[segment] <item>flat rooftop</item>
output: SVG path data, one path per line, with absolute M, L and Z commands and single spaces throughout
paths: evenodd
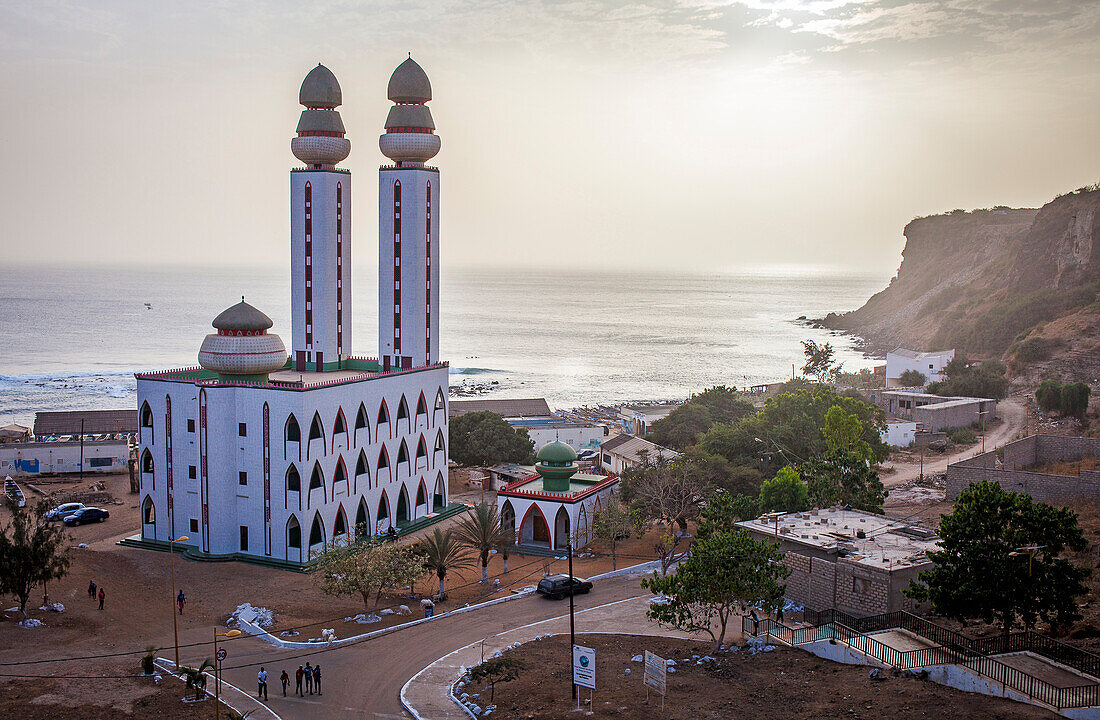
M 555 491 L 545 489 L 543 477 L 537 476 L 528 480 L 518 480 L 498 491 L 498 495 L 522 497 L 535 497 L 572 503 L 619 481 L 619 477 L 577 472 L 569 479 L 569 487 L 567 491 Z
M 507 422 L 514 427 L 529 428 L 541 428 L 558 429 L 596 427 L 597 426 L 554 416 L 549 417 L 532 417 L 506 418 Z
M 215 386 L 245 386 L 298 391 L 333 385 L 364 381 L 396 375 L 448 367 L 449 363 L 445 362 L 408 368 L 394 368 L 383 372 L 375 359 L 351 358 L 341 361 L 347 367 L 322 372 L 313 370 L 295 370 L 287 366 L 282 369 L 269 373 L 267 382 L 246 379 L 236 380 L 231 376 L 222 376 L 200 367 L 193 367 L 173 370 L 136 373 L 137 379 L 156 380 Z
M 784 542 L 811 547 L 875 569 L 887 571 L 908 568 L 928 563 L 927 552 L 938 549 L 939 538 L 929 529 L 883 516 L 859 511 L 827 508 L 822 510 L 783 514 L 778 517 L 778 538 Z M 758 534 L 776 535 L 776 520 L 757 518 L 735 524 Z M 864 537 L 858 537 L 861 530 Z

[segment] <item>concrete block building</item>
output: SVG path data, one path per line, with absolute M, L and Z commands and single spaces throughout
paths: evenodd
M 900 377 L 904 372 L 912 370 L 919 372 L 925 376 L 926 384 L 943 380 L 943 369 L 954 357 L 955 353 L 954 349 L 930 352 L 921 352 L 899 347 L 887 353 L 885 388 L 901 387 Z
M 333 73 L 320 64 L 305 77 L 298 98 L 304 107 L 290 149 L 303 166 L 291 171 L 291 274 L 292 346 L 289 355 L 267 316 L 243 300 L 220 314 L 200 347 L 198 367 L 138 374 L 139 469 L 141 478 L 141 540 L 160 543 L 186 536 L 191 552 L 212 555 L 237 555 L 299 564 L 360 532 L 369 534 L 438 514 L 447 506 L 448 365 L 438 360 L 439 172 L 425 164 L 441 147 L 427 104 L 432 88 L 423 70 L 410 57 L 392 74 L 388 91 L 392 106 L 379 145 L 394 164 L 380 167 L 378 358 L 362 357 L 352 353 L 351 173 L 337 166 L 351 150 L 339 112 L 343 94 Z
M 937 548 L 938 539 L 933 532 L 925 528 L 871 513 L 833 508 L 819 510 L 765 517 L 736 523 L 755 538 L 778 542 L 784 555 L 783 563 L 793 571 L 787 580 L 786 598 L 814 610 L 837 609 L 856 616 L 864 616 L 915 608 L 915 603 L 901 593 L 922 572 L 932 568 L 926 553 Z
M 870 393 L 870 400 L 884 410 L 889 417 L 913 421 L 920 424 L 926 432 L 938 432 L 953 428 L 966 427 L 981 423 L 984 419 L 988 423 L 996 418 L 997 403 L 996 399 L 943 396 L 908 390 L 877 390 Z

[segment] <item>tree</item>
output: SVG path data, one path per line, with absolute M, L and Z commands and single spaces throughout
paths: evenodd
M 362 598 L 365 610 L 376 611 L 382 594 L 385 590 L 410 585 L 425 574 L 426 570 L 423 558 L 414 547 L 390 543 L 359 543 L 335 547 L 320 557 L 317 563 L 317 576 L 323 592 L 332 596 L 358 595 Z M 370 604 L 373 597 L 373 608 Z
M 916 370 L 910 369 L 901 373 L 899 380 L 902 387 L 921 387 L 926 384 L 927 378 L 924 374 Z
M 425 567 L 430 571 L 435 573 L 439 581 L 439 596 L 445 596 L 445 579 L 449 571 L 470 567 L 474 564 L 467 555 L 465 549 L 458 541 L 451 530 L 442 531 L 438 528 L 420 544 Z
M 682 451 L 696 442 L 697 437 L 715 424 L 734 422 L 755 412 L 753 405 L 743 399 L 735 389 L 724 386 L 714 386 L 694 395 L 664 418 L 653 423 L 649 437 L 655 443 Z
M 854 412 L 848 413 L 840 405 L 835 405 L 826 412 L 823 433 L 826 447 L 831 452 L 850 452 L 866 460 L 872 460 L 874 456 L 870 446 L 863 438 L 863 427 L 859 415 Z
M 774 608 L 782 601 L 785 587 L 781 582 L 792 572 L 782 564 L 778 546 L 763 540 L 753 540 L 747 531 L 739 529 L 714 533 L 696 542 L 687 558 L 673 574 L 663 577 L 654 576 L 642 581 L 642 587 L 669 598 L 666 604 L 651 604 L 646 616 L 662 625 L 669 626 L 688 632 L 706 632 L 713 638 L 715 651 L 723 644 L 728 622 L 734 611 L 757 607 Z M 715 633 L 715 623 L 720 630 Z
M 1006 491 L 994 482 L 973 483 L 958 496 L 951 514 L 942 516 L 939 530 L 940 550 L 928 554 L 935 567 L 923 573 L 903 592 L 919 601 L 929 601 L 937 613 L 963 621 L 977 618 L 989 623 L 999 621 L 1006 636 L 1018 618 L 1029 630 L 1039 618 L 1060 626 L 1079 618 L 1075 598 L 1087 592 L 1083 582 L 1091 572 L 1059 556 L 1067 549 L 1078 553 L 1088 547 L 1073 510 L 1034 502 L 1029 495 Z
M 701 511 L 696 534 L 697 539 L 704 539 L 717 532 L 726 532 L 735 529 L 736 522 L 757 517 L 760 513 L 758 498 L 742 494 L 734 494 L 722 491 L 718 491 L 709 497 L 705 506 Z
M 490 411 L 481 411 L 466 414 L 453 419 L 449 425 L 449 458 L 460 465 L 469 466 L 491 466 L 504 462 L 526 462 L 532 459 L 533 443 L 525 429 L 516 430 L 499 415 Z
M 616 550 L 618 545 L 621 541 L 642 533 L 644 522 L 639 512 L 623 504 L 618 498 L 613 497 L 606 506 L 594 514 L 593 523 L 593 530 L 597 538 L 606 542 L 611 552 L 613 565 L 613 571 L 617 569 L 617 557 Z
M 472 508 L 471 512 L 463 516 L 461 520 L 455 528 L 455 533 L 459 542 L 473 550 L 477 553 L 480 559 L 482 568 L 482 583 L 488 583 L 488 574 L 487 567 L 492 551 L 499 548 L 504 538 L 502 532 L 496 507 L 483 501 Z
M 834 380 L 840 373 L 842 365 L 835 362 L 835 350 L 829 342 L 819 346 L 814 340 L 802 340 L 806 361 L 802 369 L 802 375 L 810 377 L 814 377 L 819 384 L 824 384 Z
M 206 658 L 202 662 L 199 667 L 184 666 L 180 668 L 180 673 L 185 679 L 185 683 L 187 688 L 192 690 L 194 694 L 194 700 L 198 701 L 202 699 L 205 693 L 207 679 L 206 672 L 214 669 L 214 665 L 210 658 Z
M 640 466 L 624 472 L 621 482 L 621 492 L 624 501 L 629 502 L 644 520 L 656 522 L 661 529 L 653 547 L 662 563 L 662 573 L 666 572 L 670 565 L 682 557 L 684 552 L 680 547 L 685 538 L 688 522 L 696 516 L 702 503 L 712 493 L 712 487 L 707 479 L 692 471 L 690 464 L 678 461 L 672 462 L 660 456 L 654 461 L 645 460 Z
M 765 512 L 781 511 L 786 512 L 797 512 L 807 508 L 808 500 L 808 489 L 796 470 L 787 466 L 780 469 L 774 478 L 765 481 L 761 486 L 758 504 L 758 510 Z
M 1005 375 L 1007 369 L 1004 364 L 996 360 L 987 360 L 980 363 L 970 364 L 964 355 L 958 354 L 945 366 L 943 372 L 947 379 L 929 384 L 927 388 L 928 392 L 943 396 L 984 397 L 1000 400 L 1007 396 L 1008 388 L 1008 381 Z
M 820 508 L 839 504 L 874 513 L 882 513 L 887 491 L 876 473 L 871 469 L 868 461 L 852 452 L 837 451 L 802 464 L 798 468 L 801 477 L 806 479 L 809 492 L 809 501 L 812 507 Z
M 1061 396 L 1062 388 L 1061 384 L 1053 380 L 1048 380 L 1043 381 L 1036 390 L 1035 395 L 1037 403 L 1041 411 L 1048 413 L 1061 409 Z
M 70 563 L 65 535 L 61 527 L 50 523 L 44 516 L 49 507 L 47 500 L 42 500 L 33 508 L 11 506 L 12 518 L 6 527 L 0 528 L 0 594 L 11 594 L 17 599 L 23 618 L 27 618 L 26 605 L 33 590 L 40 585 L 53 580 L 59 580 L 67 574 Z
M 514 658 L 504 657 L 487 659 L 470 669 L 470 684 L 488 682 L 490 687 L 490 705 L 494 704 L 495 694 L 495 683 L 500 682 L 509 682 L 518 678 L 525 667 L 523 662 Z
M 1091 391 L 1090 387 L 1082 382 L 1074 382 L 1062 386 L 1060 394 L 1060 408 L 1063 414 L 1074 417 L 1083 421 L 1087 412 Z

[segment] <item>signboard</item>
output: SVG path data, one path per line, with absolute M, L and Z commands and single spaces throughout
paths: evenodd
M 644 670 L 643 681 L 645 686 L 664 696 L 666 692 L 667 668 L 666 660 L 658 656 L 647 650 L 644 654 Z
M 223 661 L 227 656 L 227 651 L 223 648 L 217 651 L 216 657 L 218 661 Z
M 573 647 L 573 684 L 590 689 L 595 689 L 595 650 L 591 648 L 575 645 Z

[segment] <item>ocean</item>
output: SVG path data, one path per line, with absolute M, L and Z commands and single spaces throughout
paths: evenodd
M 747 272 L 682 274 L 578 270 L 455 269 L 443 274 L 441 292 L 441 357 L 450 361 L 452 390 L 492 397 L 546 397 L 553 409 L 644 400 L 680 399 L 712 385 L 744 386 L 790 378 L 793 365 L 802 365 L 801 339 L 833 342 L 846 369 L 853 370 L 875 364 L 853 348 L 849 338 L 800 325 L 795 318 L 853 309 L 886 284 L 889 274 L 798 268 L 774 268 Z M 290 348 L 289 272 L 275 267 L 71 267 L 14 266 L 6 268 L 0 288 L 0 425 L 16 422 L 30 426 L 36 410 L 135 408 L 135 371 L 191 366 L 214 315 L 244 297 L 275 320 L 274 330 Z M 372 268 L 353 277 L 353 355 L 377 355 L 376 284 Z

